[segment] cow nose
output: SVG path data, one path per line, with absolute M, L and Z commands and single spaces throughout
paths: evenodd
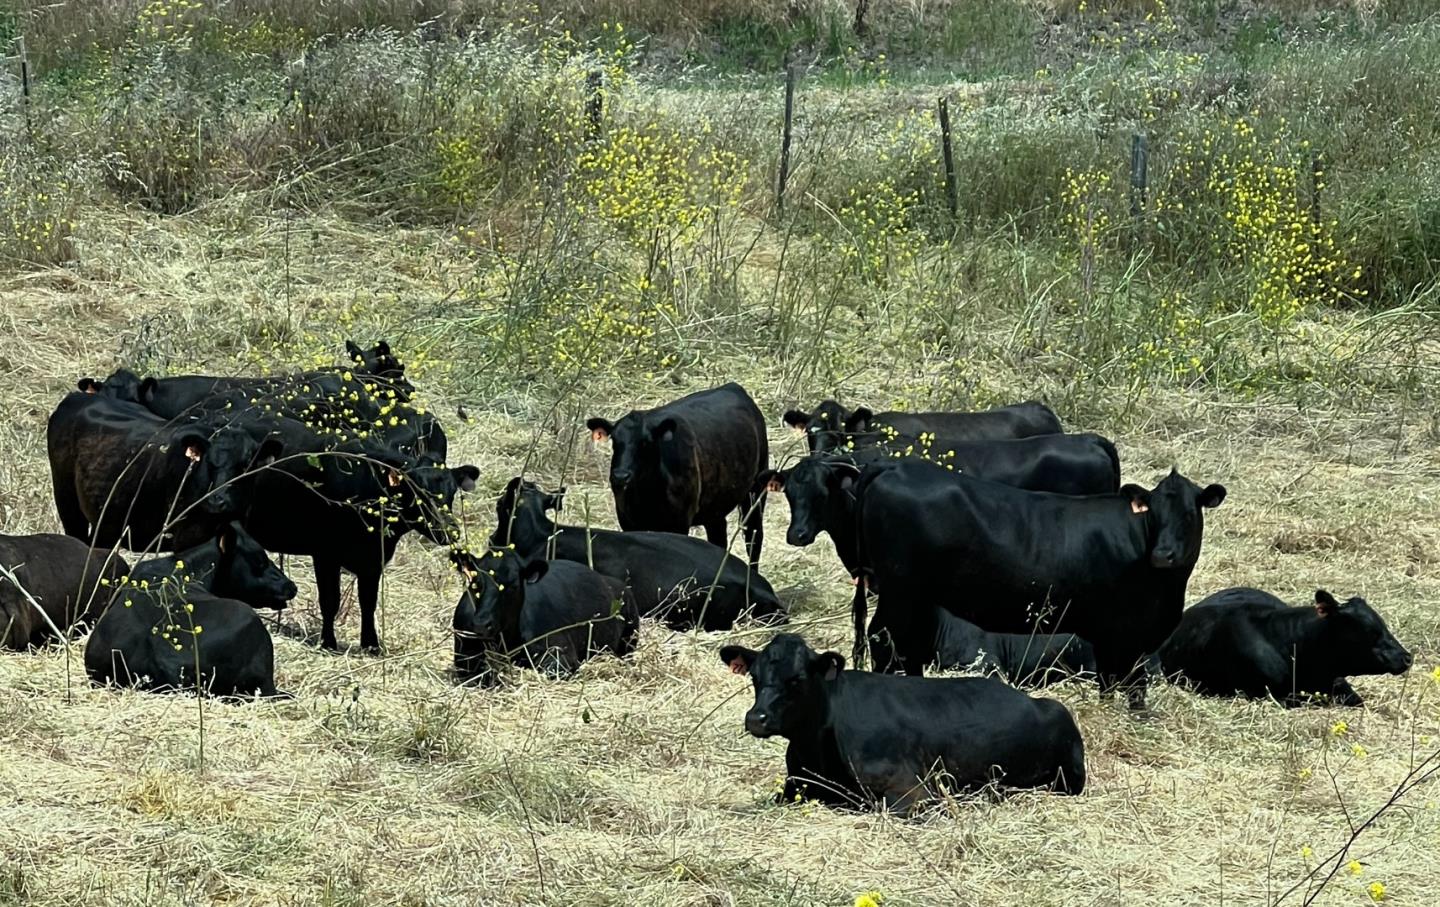
M 1394 660 L 1398 667 L 1393 673 L 1397 674 L 1402 674 L 1409 670 L 1413 664 L 1414 658 L 1413 654 L 1407 650 L 1401 649 L 1399 656 Z
M 628 471 L 619 470 L 621 471 L 612 471 L 610 478 L 612 485 L 624 486 L 629 482 L 632 477 L 632 473 Z
M 282 587 L 281 596 L 283 600 L 288 601 L 294 599 L 298 593 L 298 587 L 291 581 L 287 579 Z
M 1174 564 L 1174 555 L 1172 551 L 1168 549 L 1161 549 L 1157 548 L 1152 554 L 1151 558 L 1152 566 L 1163 569 L 1172 567 Z
M 812 543 L 814 539 L 813 533 L 801 530 L 792 529 L 787 532 L 787 543 L 793 546 L 806 546 Z
M 747 732 L 754 736 L 761 737 L 768 736 L 768 716 L 765 712 L 752 709 L 745 715 L 745 727 Z

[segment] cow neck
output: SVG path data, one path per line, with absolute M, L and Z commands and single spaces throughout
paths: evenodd
M 1325 621 L 1329 619 L 1320 617 L 1313 609 L 1306 607 L 1288 607 L 1283 611 L 1277 611 L 1272 618 L 1272 625 L 1279 624 L 1285 635 L 1281 643 L 1282 654 L 1292 666 L 1294 679 L 1302 690 L 1319 686 L 1327 687 L 1340 676 L 1333 669 L 1327 670 L 1319 666 L 1339 664 L 1342 653 L 1327 637 Z

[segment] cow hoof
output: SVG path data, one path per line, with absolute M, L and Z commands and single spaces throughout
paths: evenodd
M 378 644 L 374 644 L 362 645 L 360 649 L 361 654 L 369 656 L 373 656 L 377 657 L 385 654 L 384 648 Z

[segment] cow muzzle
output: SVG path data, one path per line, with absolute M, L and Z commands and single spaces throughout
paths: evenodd
M 1388 653 L 1383 662 L 1390 673 L 1394 675 L 1401 675 L 1408 671 L 1413 664 L 1414 658 L 1411 652 L 1398 646 L 1396 651 Z
M 745 728 L 748 733 L 758 738 L 765 738 L 773 735 L 774 731 L 771 725 L 770 717 L 766 712 L 752 709 L 747 712 L 745 719 Z

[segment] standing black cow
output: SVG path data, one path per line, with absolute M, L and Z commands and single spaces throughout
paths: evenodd
M 130 570 L 124 560 L 111 551 L 93 549 L 81 541 L 66 535 L 39 534 L 22 536 L 0 535 L 0 563 L 21 586 L 17 589 L 9 576 L 0 575 L 0 646 L 17 650 L 57 640 L 55 628 L 67 636 L 77 624 L 91 624 L 102 610 L 110 594 L 104 583 L 115 583 Z M 43 609 L 44 615 L 36 611 L 35 603 Z
M 293 583 L 234 525 L 223 527 L 212 542 L 186 553 L 145 562 L 118 588 L 85 644 L 85 669 L 95 685 L 134 686 L 155 692 L 195 690 L 214 695 L 284 696 L 275 687 L 273 641 L 252 606 L 283 608 L 296 591 Z
M 560 509 L 565 489 L 549 495 L 534 484 L 517 477 L 510 481 L 496 504 L 497 527 L 490 544 L 502 547 L 511 543 L 522 556 L 566 560 L 588 565 L 599 573 L 627 583 L 642 615 L 659 617 L 674 629 L 728 630 L 743 613 L 767 623 L 783 623 L 787 612 L 768 582 L 757 571 L 748 569 L 744 561 L 701 539 L 667 533 L 645 532 L 620 532 L 604 529 L 556 525 L 545 512 Z
M 863 406 L 849 412 L 835 400 L 825 400 L 810 413 L 790 409 L 782 418 L 790 426 L 805 433 L 811 452 L 824 451 L 844 446 L 851 437 L 873 432 L 878 439 L 884 426 L 902 434 L 916 437 L 926 432 L 955 441 L 980 440 L 1000 440 L 1061 433 L 1063 428 L 1054 412 L 1039 402 L 1029 401 L 980 412 L 911 412 L 888 411 L 875 414 Z
M 240 512 L 245 505 L 249 483 L 240 477 L 271 463 L 283 450 L 277 439 L 258 439 L 245 429 L 207 421 L 172 424 L 139 406 L 100 394 L 71 392 L 51 416 L 47 428 L 47 443 L 56 505 L 66 534 L 100 547 L 111 547 L 122 543 L 133 550 L 151 548 L 173 535 L 173 544 L 181 547 L 208 535 L 216 522 Z
M 751 565 L 758 566 L 763 539 L 763 494 L 753 492 L 753 478 L 768 466 L 768 441 L 763 415 L 744 388 L 732 382 L 650 410 L 633 410 L 615 423 L 595 417 L 586 421 L 595 441 L 611 439 L 613 447 L 609 477 L 619 522 L 623 530 L 650 530 L 687 534 L 692 526 L 703 526 L 709 542 L 727 549 L 726 515 L 739 509 Z
M 450 509 L 458 492 L 473 490 L 480 472 L 472 465 L 448 468 L 429 457 L 412 458 L 387 447 L 383 438 L 349 442 L 333 447 L 321 436 L 291 419 L 261 420 L 292 454 L 256 475 L 252 500 L 242 523 L 268 551 L 312 557 L 323 623 L 321 645 L 328 649 L 339 649 L 334 626 L 340 609 L 340 579 L 342 570 L 355 574 L 361 615 L 361 647 L 367 651 L 379 651 L 380 643 L 375 621 L 380 579 L 403 536 L 413 530 L 437 544 L 453 544 L 457 527 Z
M 1213 594 L 1185 612 L 1178 626 L 1157 653 L 1165 675 L 1184 679 L 1204 694 L 1221 696 L 1272 697 L 1288 706 L 1299 705 L 1316 696 L 1330 697 L 1342 705 L 1359 706 L 1364 702 L 1347 681 L 1348 676 L 1387 673 L 1401 675 L 1410 668 L 1414 658 L 1391 633 L 1382 617 L 1363 599 L 1357 597 L 1341 603 L 1325 590 L 1316 591 L 1314 607 L 1290 607 L 1273 594 L 1252 588 L 1232 588 Z
M 1041 686 L 1079 675 L 1097 673 L 1093 646 L 1074 634 L 1048 634 L 992 633 L 952 614 L 943 607 L 934 606 L 936 666 L 944 670 L 974 666 L 985 672 L 997 672 L 1016 685 Z
M 1219 506 L 1227 494 L 1220 484 L 1202 488 L 1173 470 L 1152 491 L 1128 484 L 1118 494 L 1075 497 L 1019 490 L 948 471 L 925 462 L 906 461 L 861 480 L 857 493 L 858 557 L 879 598 L 870 632 L 875 668 L 918 674 L 934 657 L 935 626 L 932 611 L 916 604 L 939 599 L 955 613 L 992 632 L 1072 632 L 1093 643 L 1103 689 L 1130 681 L 1132 706 L 1144 704 L 1144 673 L 1136 670 L 1146 654 L 1158 647 L 1179 622 L 1187 583 L 1201 553 L 1205 509 Z
M 496 548 L 477 558 L 467 552 L 453 552 L 451 557 L 468 582 L 454 614 L 455 666 L 458 678 L 486 683 L 494 680 L 493 662 L 514 661 L 554 676 L 571 675 L 586 659 L 606 651 L 620 658 L 634 650 L 641 617 L 623 583 L 572 562 L 525 558 L 510 549 Z
M 934 441 L 918 449 L 912 444 L 876 445 L 836 454 L 811 454 L 786 470 L 765 470 L 757 479 L 757 484 L 785 494 L 792 513 L 786 542 L 807 547 L 821 531 L 829 533 L 852 577 L 859 571 L 854 556 L 853 486 L 864 466 L 882 467 L 903 457 L 921 453 L 935 464 L 979 478 L 1023 489 L 1073 495 L 1113 493 L 1119 490 L 1120 469 L 1118 455 L 1112 442 L 1095 434 L 1061 434 L 1000 441 Z
M 780 634 L 759 652 L 733 645 L 722 648 L 719 657 L 734 673 L 751 675 L 757 699 L 745 718 L 746 731 L 757 737 L 784 736 L 790 741 L 786 754 L 787 777 L 781 801 L 810 797 L 832 805 L 858 807 L 879 803 L 902 812 L 933 794 L 938 786 L 970 792 L 992 785 L 1003 788 L 1048 788 L 1060 793 L 1080 794 L 1085 784 L 1084 744 L 1072 714 L 1057 700 L 1033 698 L 992 678 L 933 679 L 891 676 L 844 670 L 844 658 L 835 652 L 816 653 L 798 635 Z

